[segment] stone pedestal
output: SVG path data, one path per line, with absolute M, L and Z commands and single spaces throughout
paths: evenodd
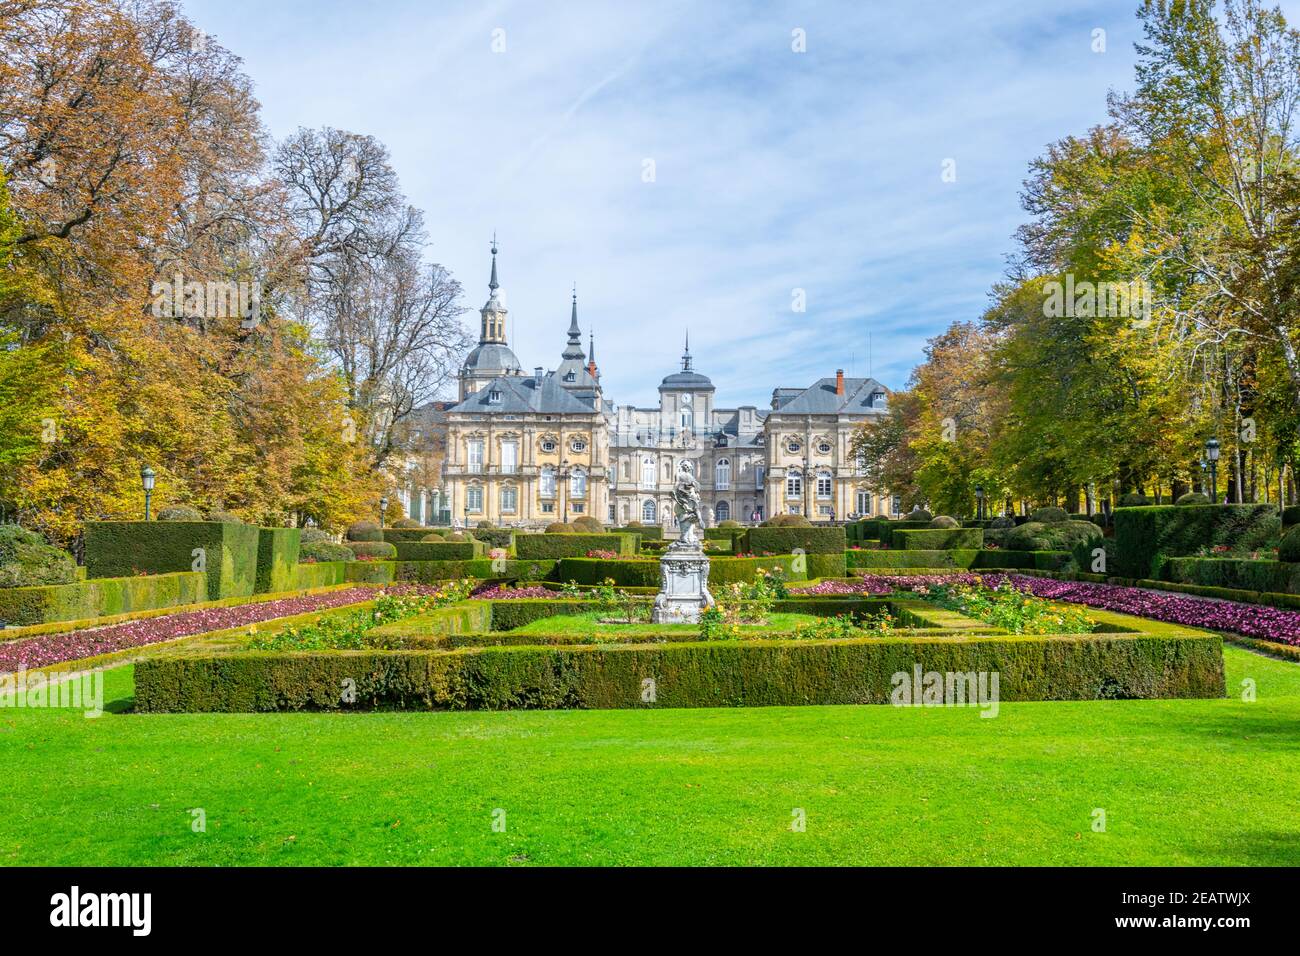
M 709 558 L 696 547 L 680 548 L 674 545 L 661 558 L 661 589 L 655 600 L 652 616 L 653 623 L 699 623 L 701 611 L 715 603 L 708 589 Z

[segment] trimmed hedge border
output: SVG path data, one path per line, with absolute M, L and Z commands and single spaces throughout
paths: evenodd
M 1225 693 L 1221 638 L 1190 633 L 1176 636 L 1087 636 L 1040 638 L 972 637 L 913 640 L 877 639 L 640 644 L 623 646 L 489 647 L 449 651 L 405 651 L 286 653 L 245 652 L 208 657 L 155 657 L 138 662 L 135 673 L 135 710 L 142 713 L 195 712 L 257 712 L 392 708 L 418 710 L 726 707 L 889 703 L 896 674 L 912 675 L 915 668 L 940 674 L 999 673 L 999 701 L 1141 698 L 1221 698 Z M 350 680 L 356 687 L 355 703 L 342 703 L 340 690 Z M 655 680 L 655 702 L 642 701 L 643 680 Z
M 607 578 L 612 578 L 616 586 L 653 588 L 657 591 L 660 584 L 660 562 L 656 560 L 610 560 L 585 558 L 564 558 L 556 563 L 553 578 L 561 582 L 573 581 L 577 584 L 591 586 L 601 584 Z M 759 568 L 782 571 L 788 580 L 807 580 L 813 557 L 809 555 L 799 571 L 801 556 L 787 554 L 761 558 L 710 557 L 709 585 L 714 586 L 736 582 L 750 582 Z
M 479 558 L 468 561 L 398 561 L 396 573 L 398 582 L 428 583 L 465 578 L 508 581 L 543 581 L 551 578 L 556 562 L 547 560 L 529 560 L 507 559 L 502 567 L 494 570 L 494 560 L 489 558 Z
M 1283 593 L 1300 595 L 1300 564 L 1275 561 L 1225 558 L 1188 558 L 1169 558 L 1164 565 L 1164 577 L 1176 583 L 1268 593 Z
M 253 595 L 256 586 L 260 528 L 247 524 L 193 521 L 91 521 L 85 523 L 85 556 L 88 579 L 128 577 L 140 571 L 158 574 L 192 571 L 196 558 L 194 552 L 202 548 L 208 576 L 207 593 L 208 598 L 243 597 Z
M 902 550 L 981 550 L 984 543 L 984 531 L 979 528 L 964 528 L 948 529 L 924 528 L 922 529 L 898 529 L 891 532 L 891 548 Z
M 482 541 L 476 539 L 464 542 L 400 542 L 395 544 L 396 560 L 404 562 L 417 561 L 467 561 L 483 557 L 486 553 L 486 547 Z
M 1114 511 L 1116 573 L 1122 576 L 1136 578 L 1163 578 L 1163 565 L 1167 559 L 1195 555 L 1201 548 L 1222 545 L 1235 545 L 1245 535 L 1266 535 L 1272 522 L 1280 523 L 1278 506 L 1266 504 L 1179 505 L 1119 508 Z
M 745 530 L 743 550 L 753 554 L 789 554 L 798 549 L 807 554 L 841 554 L 846 550 L 847 541 L 844 529 L 839 527 L 757 527 Z
M 1071 561 L 1071 553 L 1050 551 L 1026 552 L 999 550 L 959 550 L 920 550 L 906 551 L 884 550 L 852 550 L 846 553 L 847 567 L 855 570 L 931 568 L 948 569 L 996 569 L 1019 570 L 1024 569 L 1061 570 Z
M 112 616 L 132 611 L 142 611 L 207 602 L 208 577 L 204 572 L 184 571 L 167 574 L 92 579 L 74 584 L 0 589 L 0 625 L 17 627 Z
M 634 534 L 594 534 L 545 533 L 541 534 L 520 534 L 515 537 L 516 556 L 522 560 L 550 560 L 575 557 L 585 557 L 588 552 L 595 550 L 609 551 L 624 556 L 634 556 L 639 548 L 639 536 Z
M 299 556 L 301 531 L 297 528 L 269 528 L 263 527 L 259 530 L 256 573 L 254 593 L 275 593 L 293 589 L 296 579 L 296 569 Z

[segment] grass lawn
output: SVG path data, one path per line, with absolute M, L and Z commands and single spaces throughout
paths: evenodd
M 601 618 L 608 620 L 618 617 L 616 612 L 605 614 L 594 612 L 574 615 L 559 615 L 535 620 L 508 633 L 568 637 L 599 638 L 602 634 L 626 639 L 641 636 L 652 637 L 659 634 L 700 634 L 700 628 L 698 624 L 602 623 Z M 763 624 L 740 625 L 740 632 L 764 636 L 793 632 L 798 626 L 816 623 L 821 619 L 814 615 L 794 613 L 770 613 Z
M 106 715 L 94 720 L 66 711 L 0 710 L 0 864 L 501 864 L 1300 864 L 1300 823 L 1293 810 L 1300 787 L 1300 667 L 1226 647 L 1229 699 L 1208 701 L 1129 701 L 1002 704 L 998 718 L 981 719 L 977 709 L 902 709 L 878 706 L 639 711 L 233 715 Z M 108 673 L 107 694 L 121 710 L 132 692 L 130 667 Z M 1237 699 L 1244 678 L 1256 681 L 1256 702 Z M 206 811 L 206 833 L 191 832 L 192 808 Z M 794 808 L 806 811 L 806 832 L 790 830 Z M 1094 808 L 1105 809 L 1106 832 L 1092 832 Z M 505 810 L 505 832 L 491 828 L 496 809 Z

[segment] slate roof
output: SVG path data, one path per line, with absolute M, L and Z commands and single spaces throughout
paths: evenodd
M 597 410 L 591 403 L 582 401 L 571 391 L 563 387 L 553 371 L 544 375 L 539 386 L 535 376 L 508 376 L 491 379 L 461 402 L 448 409 L 448 413 L 476 414 L 529 413 L 552 414 L 594 414 Z M 489 397 L 493 391 L 500 392 L 500 402 L 492 402 Z
M 811 386 L 803 390 L 781 388 L 774 391 L 775 413 L 803 415 L 870 414 L 884 412 L 886 405 L 880 402 L 873 406 L 870 402 L 870 396 L 877 392 L 885 393 L 887 402 L 888 390 L 874 378 L 844 378 L 844 395 L 836 395 L 836 377 L 821 378 Z

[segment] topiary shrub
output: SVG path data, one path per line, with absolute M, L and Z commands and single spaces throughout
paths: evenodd
M 50 545 L 38 534 L 14 524 L 0 524 L 0 587 L 20 587 L 68 584 L 76 582 L 76 564 L 70 554 Z
M 298 561 L 302 563 L 312 563 L 346 561 L 353 561 L 356 557 L 352 549 L 348 546 L 330 541 L 303 541 L 300 546 Z
M 918 508 L 907 514 L 904 519 L 908 521 L 929 521 L 933 519 L 934 515 L 928 510 Z
M 444 536 L 443 541 L 461 543 L 468 542 L 472 540 L 470 536 L 461 532 L 451 532 Z
M 347 540 L 353 542 L 383 542 L 382 530 L 377 522 L 366 520 L 353 523 L 347 530 L 346 535 Z
M 1016 522 L 1012 516 L 1003 515 L 992 519 L 987 528 L 996 530 L 1005 529 L 1010 529 L 1016 527 Z
M 732 529 L 741 528 L 742 526 L 737 520 L 727 519 L 718 523 L 717 527 L 720 528 Z
M 1279 561 L 1286 562 L 1300 562 L 1300 524 L 1292 527 L 1282 538 L 1279 544 L 1278 555 Z
M 762 523 L 762 527 L 811 527 L 812 523 L 805 517 L 801 515 L 785 514 L 778 514 Z
M 1058 522 L 1027 522 L 1009 531 L 1005 539 L 1005 546 L 1011 550 L 1024 551 L 1072 551 L 1076 545 L 1087 543 L 1101 539 L 1103 534 L 1100 528 L 1091 522 L 1066 520 Z
M 404 518 L 396 520 L 392 523 L 391 527 L 398 529 L 419 529 L 424 526 L 417 520 L 410 518 Z
M 644 527 L 643 523 L 638 520 L 634 520 L 627 522 L 626 527 L 631 528 L 639 528 Z
M 420 540 L 423 543 L 440 543 L 445 541 L 446 539 L 442 533 L 436 532 L 430 532 L 422 537 Z
M 1046 506 L 1037 509 L 1030 514 L 1030 522 L 1045 523 L 1051 523 L 1071 520 L 1071 516 L 1062 508 L 1054 506 Z
M 315 527 L 301 529 L 300 543 L 305 544 L 315 542 L 333 542 L 333 536 L 322 529 Z
M 492 522 L 488 520 L 480 520 L 475 527 L 479 530 L 496 530 L 496 525 Z
M 188 506 L 176 505 L 162 509 L 157 514 L 157 521 L 201 521 L 205 520 L 198 510 Z
M 570 525 L 563 523 L 557 522 L 546 525 L 545 533 L 559 534 L 572 533 L 573 531 Z
M 1289 527 L 1295 525 L 1300 525 L 1300 505 L 1283 508 L 1281 514 L 1281 522 L 1283 527 Z
M 214 509 L 209 512 L 206 520 L 214 522 L 243 524 L 245 520 L 232 512 L 220 509 Z
M 953 529 L 961 527 L 960 522 L 956 519 L 950 516 L 945 516 L 941 515 L 932 519 L 929 526 L 934 529 Z
M 358 541 L 348 544 L 357 559 L 369 559 L 392 560 L 397 557 L 397 548 L 392 544 L 381 541 Z
M 586 515 L 581 515 L 574 519 L 572 523 L 576 533 L 584 533 L 597 534 L 604 533 L 605 529 L 601 521 L 592 516 Z
M 1189 492 L 1179 497 L 1174 504 L 1179 505 L 1207 505 L 1211 503 L 1207 495 L 1197 492 Z
M 1150 499 L 1145 495 L 1138 493 L 1127 493 L 1120 496 L 1118 500 L 1118 507 L 1144 507 L 1151 504 Z

